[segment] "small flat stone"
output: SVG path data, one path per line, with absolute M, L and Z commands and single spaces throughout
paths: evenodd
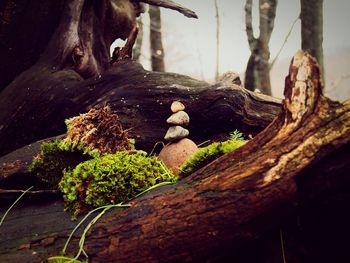
M 186 129 L 180 126 L 170 126 L 164 138 L 165 140 L 169 141 L 173 141 L 175 140 L 184 138 L 188 136 L 189 135 L 189 131 Z
M 190 119 L 188 115 L 185 111 L 179 111 L 175 113 L 174 113 L 168 118 L 166 122 L 169 124 L 173 125 L 177 125 L 186 126 L 189 124 Z
M 174 113 L 181 111 L 183 111 L 185 108 L 184 104 L 182 104 L 182 103 L 178 101 L 174 101 L 171 106 L 171 111 Z

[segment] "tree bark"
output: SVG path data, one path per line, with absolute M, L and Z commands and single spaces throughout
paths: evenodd
M 112 87 L 104 87 L 105 94 L 96 88 L 100 82 L 104 82 L 104 76 L 114 76 L 116 72 L 110 64 L 109 47 L 116 38 L 127 38 L 135 25 L 135 17 L 140 11 L 138 5 L 127 0 L 120 1 L 116 5 L 107 0 L 97 2 L 80 0 L 62 2 L 62 10 L 57 23 L 50 26 L 50 32 L 43 30 L 43 40 L 38 48 L 35 44 L 35 40 L 27 31 L 32 32 L 33 30 L 27 26 L 32 23 L 27 20 L 27 25 L 23 25 L 24 35 L 29 38 L 21 44 L 28 42 L 31 49 L 23 51 L 24 57 L 30 57 L 26 52 L 35 54 L 26 65 L 21 59 L 17 60 L 11 60 L 11 55 L 7 55 L 8 50 L 6 46 L 1 46 L 1 52 L 7 53 L 3 62 L 11 68 L 19 66 L 20 70 L 34 63 L 34 59 L 40 58 L 34 65 L 17 76 L 0 94 L 0 155 L 35 141 L 63 133 L 65 128 L 62 121 L 66 118 L 86 111 L 92 104 L 103 103 Z M 23 13 L 11 12 L 13 1 L 4 1 L 2 18 L 6 18 L 7 24 L 1 24 L 1 32 L 9 42 L 18 44 L 17 39 L 11 31 L 30 10 L 33 15 L 33 9 L 38 6 L 30 2 L 26 11 L 25 3 L 19 4 Z M 158 1 L 157 4 L 182 11 L 190 11 L 168 1 Z M 33 23 L 40 25 L 39 29 L 46 28 L 37 21 L 40 16 L 41 12 L 33 17 Z M 55 13 L 55 9 L 50 5 L 43 12 Z M 10 80 L 1 76 L 1 80 L 5 83 Z M 94 99 L 87 97 L 88 92 Z M 46 44 L 43 54 L 39 57 Z M 20 49 L 16 45 L 16 52 Z M 10 14 L 15 14 L 12 18 Z M 17 75 L 20 71 L 15 71 Z
M 270 125 L 271 119 L 277 115 L 279 104 L 265 96 L 256 95 L 228 82 L 212 85 L 179 75 L 144 71 L 139 65 L 129 61 L 118 61 L 111 65 L 108 48 L 116 36 L 127 38 L 134 24 L 137 11 L 131 2 L 125 2 L 124 9 L 114 8 L 110 1 L 92 1 L 74 0 L 65 2 L 60 20 L 44 52 L 36 64 L 16 78 L 0 95 L 0 138 L 1 152 L 5 153 L 27 143 L 56 134 L 64 130 L 63 119 L 85 111 L 90 107 L 107 102 L 115 109 L 127 127 L 133 127 L 133 137 L 148 149 L 154 145 L 154 140 L 162 137 L 167 129 L 159 124 L 168 117 L 170 104 L 174 99 L 184 101 L 191 117 L 190 135 L 198 140 L 211 138 L 219 133 L 242 128 L 245 133 L 254 133 L 269 125 L 248 143 L 236 151 L 221 157 L 195 173 L 173 185 L 159 188 L 130 201 L 131 208 L 110 210 L 89 232 L 84 249 L 91 262 L 140 261 L 212 261 L 220 256 L 235 253 L 246 244 L 259 237 L 281 221 L 282 209 L 288 214 L 292 210 L 291 203 L 306 201 L 349 186 L 350 101 L 339 103 L 331 101 L 323 96 L 318 66 L 310 56 L 299 53 L 295 56 L 286 82 L 285 95 L 281 111 Z M 54 255 L 59 255 L 66 239 L 76 223 L 71 221 L 68 213 L 63 212 L 62 200 L 54 192 L 30 191 L 9 214 L 1 226 L 0 237 L 0 262 L 37 262 Z M 26 171 L 25 166 L 40 143 L 2 158 L 1 182 L 8 183 L 7 188 L 12 187 L 4 178 L 17 173 L 21 179 L 26 177 L 28 186 L 35 180 Z M 0 211 L 2 216 L 19 192 L 8 189 L 0 189 Z M 76 234 L 66 254 L 74 255 L 78 238 Z M 146 0 L 174 7 L 180 7 L 170 1 Z M 6 11 L 1 18 L 8 18 L 11 12 Z
M 161 19 L 161 17 L 160 8 L 155 6 L 150 6 L 149 8 L 150 26 L 150 41 L 151 61 L 152 69 L 153 71 L 164 72 L 165 70 L 164 55 L 164 50 L 162 42 Z
M 5 0 L 0 2 L 0 55 L 1 59 L 0 68 L 0 91 L 4 89 L 16 76 L 34 64 L 38 59 L 40 55 L 45 49 L 48 42 L 52 34 L 59 22 L 63 7 L 63 0 L 59 1 L 47 1 L 43 0 L 33 1 L 29 4 L 28 1 L 21 1 Z M 20 33 L 12 33 L 17 32 L 20 28 Z
M 236 151 L 226 155 L 166 190 L 166 196 L 160 192 L 147 195 L 132 203 L 132 208 L 121 211 L 113 211 L 94 226 L 85 248 L 92 262 L 108 261 L 112 258 L 123 261 L 131 258 L 152 261 L 163 257 L 168 261 L 202 260 L 229 243 L 231 247 L 238 248 L 243 241 L 250 240 L 256 233 L 252 232 L 257 221 L 277 207 L 293 199 L 297 192 L 296 176 L 313 163 L 350 141 L 350 102 L 342 104 L 331 101 L 322 95 L 322 84 L 316 62 L 309 56 L 299 52 L 294 58 L 286 81 L 285 96 L 282 112 L 267 128 L 247 144 Z M 113 226 L 106 226 L 113 221 Z
M 270 38 L 274 27 L 274 21 L 276 13 L 277 1 L 275 0 L 259 0 L 259 24 L 260 34 L 258 38 L 255 38 L 253 33 L 252 18 L 252 0 L 247 0 L 245 5 L 246 19 L 246 30 L 249 46 L 251 51 L 251 55 L 248 61 L 245 78 L 245 87 L 250 90 L 254 91 L 256 89 L 265 94 L 271 95 L 270 71 L 269 66 L 269 60 L 270 56 L 269 45 Z
M 84 81 L 74 76 L 65 79 L 64 83 L 56 83 L 62 79 L 47 79 L 48 75 L 43 75 L 43 79 L 26 83 L 27 92 L 21 92 L 24 84 L 22 80 L 13 82 L 0 96 L 0 122 L 4 124 L 0 132 L 1 155 L 40 139 L 54 136 L 65 132 L 65 119 L 85 112 L 92 107 L 109 103 L 114 111 L 120 116 L 124 128 L 131 128 L 131 136 L 135 138 L 138 147 L 147 150 L 151 150 L 156 142 L 162 140 L 167 128 L 166 120 L 169 114 L 169 108 L 173 100 L 181 100 L 187 107 L 187 111 L 192 120 L 189 127 L 190 137 L 199 143 L 228 132 L 237 129 L 244 133 L 254 135 L 268 125 L 279 111 L 279 101 L 271 98 L 253 94 L 242 88 L 228 83 L 221 83 L 212 85 L 177 74 L 152 72 L 146 71 L 138 64 L 130 61 L 120 61 L 101 77 L 88 79 Z M 29 96 L 35 104 L 26 102 Z M 34 71 L 27 77 L 33 77 Z
M 350 119 L 350 102 L 339 103 L 331 101 L 322 95 L 322 83 L 319 77 L 319 70 L 314 59 L 300 52 L 294 57 L 286 83 L 285 98 L 281 112 L 269 126 L 248 143 L 232 153 L 227 154 L 174 185 L 162 187 L 129 202 L 132 207 L 112 210 L 93 226 L 87 237 L 84 248 L 91 262 L 140 261 L 198 261 L 218 259 L 218 255 L 234 255 L 246 244 L 257 238 L 270 229 L 292 210 L 291 204 L 306 201 L 340 189 L 350 183 L 347 173 L 349 167 Z M 58 253 L 69 230 L 73 227 L 61 211 L 62 207 L 59 203 L 38 205 L 34 204 L 27 209 L 23 208 L 14 212 L 13 217 L 8 218 L 7 225 L 1 233 L 2 238 L 0 259 L 13 261 L 25 257 L 28 263 Z M 35 219 L 41 218 L 41 223 L 49 224 L 54 212 L 55 217 L 60 216 L 62 222 L 51 229 L 39 229 Z M 38 235 L 34 238 L 23 238 L 24 233 L 30 233 L 30 228 Z M 18 220 L 31 217 L 31 222 L 24 223 Z M 24 217 L 18 217 L 21 212 Z
M 176 3 L 171 0 L 139 0 L 139 2 L 143 2 L 148 4 L 150 5 L 162 7 L 170 9 L 175 10 L 181 13 L 187 17 L 192 18 L 198 18 L 198 17 L 195 12 L 184 7 Z
M 300 0 L 301 8 L 301 12 L 300 16 L 301 22 L 301 39 L 302 43 L 301 45 L 303 50 L 309 53 L 316 58 L 320 66 L 321 74 L 323 81 L 324 79 L 324 72 L 323 53 L 323 49 L 322 45 L 323 41 L 323 0 Z
M 96 105 L 102 106 L 106 103 L 110 104 L 121 119 L 125 129 L 132 128 L 129 132 L 132 138 L 136 138 L 136 148 L 148 151 L 159 151 L 160 149 L 154 149 L 156 142 L 162 141 L 167 129 L 167 125 L 165 121 L 169 114 L 169 107 L 174 100 L 180 100 L 187 106 L 186 110 L 192 118 L 189 127 L 191 139 L 198 143 L 210 140 L 225 139 L 231 131 L 236 129 L 247 135 L 255 135 L 267 126 L 280 111 L 280 104 L 279 100 L 263 95 L 250 92 L 241 87 L 230 83 L 237 82 L 236 75 L 211 86 L 205 83 L 177 74 L 152 72 L 146 71 L 138 64 L 131 61 L 119 61 L 115 66 L 113 73 L 98 80 L 97 87 L 89 93 L 85 93 L 92 81 L 87 82 L 86 86 L 72 87 L 71 92 L 71 97 L 79 96 L 81 98 L 73 108 L 71 104 L 66 112 L 75 113 L 81 113 Z M 42 105 L 38 109 L 37 117 L 40 112 L 44 113 L 43 119 L 36 118 L 27 122 L 24 118 L 20 121 L 23 126 L 19 129 L 28 131 L 14 141 L 7 140 L 5 135 L 3 142 L 3 147 L 13 147 L 27 141 L 31 143 L 0 158 L 0 188 L 13 189 L 23 189 L 29 187 L 32 183 L 33 177 L 27 170 L 33 159 L 40 152 L 40 145 L 43 141 L 56 139 L 62 136 L 45 139 L 34 143 L 32 142 L 40 136 L 44 136 L 58 121 L 63 125 L 62 130 L 55 130 L 55 134 L 65 132 L 64 117 L 57 115 L 55 111 L 51 112 L 51 107 L 46 107 L 40 92 L 37 96 L 38 105 Z M 41 126 L 40 133 L 31 133 L 32 126 Z M 32 111 L 32 107 L 28 107 L 21 113 L 25 116 Z M 56 105 L 65 105 L 65 100 L 55 101 Z M 15 139 L 17 128 L 9 131 Z M 80 102 L 89 99 L 87 105 Z M 55 91 L 51 90 L 51 96 L 55 96 Z M 107 97 L 102 101 L 100 97 Z M 11 122 L 16 120 L 13 116 Z

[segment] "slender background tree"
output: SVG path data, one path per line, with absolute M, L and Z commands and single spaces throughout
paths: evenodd
M 324 77 L 323 48 L 323 0 L 300 0 L 301 8 L 301 12 L 300 16 L 301 22 L 301 45 L 303 50 L 309 52 L 312 56 L 316 58 L 320 66 L 321 74 L 323 81 Z
M 274 26 L 274 21 L 276 14 L 277 0 L 259 0 L 259 25 L 260 33 L 258 38 L 255 38 L 253 33 L 252 14 L 252 10 L 253 0 L 247 0 L 245 5 L 246 23 L 246 31 L 251 55 L 248 61 L 245 78 L 245 87 L 250 90 L 254 91 L 255 89 L 259 89 L 262 93 L 271 95 L 270 73 L 269 64 L 270 52 L 269 47 L 269 43 Z
M 143 39 L 143 22 L 141 17 L 140 16 L 137 20 L 137 23 L 139 30 L 137 38 L 135 45 L 133 49 L 133 57 L 136 61 L 140 61 L 141 51 Z
M 164 50 L 162 42 L 161 21 L 161 19 L 160 8 L 156 6 L 149 6 L 150 28 L 150 40 L 151 56 L 151 60 L 152 70 L 155 71 L 161 71 L 161 72 L 165 71 L 164 54 Z
M 220 21 L 219 10 L 218 1 L 216 0 L 214 0 L 215 8 L 216 26 L 216 66 L 215 75 L 215 79 L 218 80 L 219 76 L 219 69 L 220 57 L 219 59 L 220 53 Z

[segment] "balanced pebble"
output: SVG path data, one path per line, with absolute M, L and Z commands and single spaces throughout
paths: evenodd
M 171 111 L 174 113 L 181 111 L 183 111 L 185 108 L 184 104 L 182 104 L 182 103 L 178 101 L 174 101 L 171 106 Z
M 180 126 L 170 126 L 168 130 L 164 138 L 164 139 L 168 141 L 172 141 L 184 138 L 188 136 L 189 135 L 189 131 L 186 129 Z
M 189 124 L 190 119 L 188 114 L 184 111 L 179 111 L 175 113 L 174 113 L 168 118 L 166 122 L 169 124 L 173 125 L 177 125 L 186 126 Z

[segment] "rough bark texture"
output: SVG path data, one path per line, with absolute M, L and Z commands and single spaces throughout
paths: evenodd
M 17 66 L 20 70 L 13 71 L 17 74 L 25 68 L 32 65 L 13 80 L 0 94 L 0 155 L 37 140 L 59 134 L 64 132 L 63 119 L 87 111 L 93 104 L 102 103 L 114 95 L 112 84 L 98 90 L 99 83 L 113 82 L 113 76 L 125 74 L 117 73 L 116 66 L 110 64 L 109 48 L 112 42 L 117 38 L 135 37 L 135 29 L 135 18 L 139 13 L 141 8 L 137 3 L 124 0 L 114 2 L 109 0 L 97 1 L 91 1 L 77 0 L 60 2 L 62 12 L 57 12 L 60 17 L 51 23 L 49 29 L 42 25 L 43 21 L 37 19 L 42 13 L 38 13 L 33 17 L 34 10 L 36 3 L 26 1 L 17 5 L 22 8 L 22 13 L 13 11 L 14 6 L 13 1 L 8 0 L 1 4 L 1 26 L 0 31 L 4 36 L 6 46 L 1 46 L 1 52 L 6 54 L 2 65 L 7 65 L 11 69 Z M 28 24 L 39 24 L 38 28 L 34 30 L 23 24 L 23 34 L 29 38 L 21 44 L 28 42 L 29 50 L 23 50 L 23 57 L 28 58 L 28 63 L 19 62 L 21 58 L 13 61 L 7 52 L 12 43 L 16 43 L 16 52 L 21 49 L 15 36 L 22 34 L 12 34 L 19 25 L 22 17 L 26 18 L 27 12 L 31 12 L 31 17 L 24 21 Z M 36 46 L 34 37 L 30 36 L 32 31 L 42 31 L 44 39 Z M 42 11 L 56 14 L 56 8 L 50 5 Z M 169 6 L 169 1 L 160 1 L 159 5 Z M 1 82 L 8 83 L 11 79 L 1 77 Z M 142 86 L 141 76 L 139 76 L 138 87 Z M 142 70 L 138 72 L 147 76 L 147 72 Z M 122 110 L 128 110 L 124 106 Z M 40 59 L 33 65 L 34 61 Z M 171 3 L 172 8 L 175 3 Z M 129 114 L 133 110 L 129 109 Z
M 0 2 L 0 55 L 1 59 L 0 68 L 0 91 L 6 87 L 17 75 L 34 64 L 44 50 L 54 30 L 57 26 L 63 9 L 63 1 L 48 1 L 44 0 L 32 1 L 28 4 L 29 1 L 23 1 L 5 0 Z M 18 32 L 21 29 L 20 33 L 15 34 L 12 32 Z
M 40 56 L 46 49 L 49 41 L 63 44 L 67 42 L 66 34 L 53 36 L 58 25 L 66 21 L 66 27 L 70 23 L 68 18 L 66 4 L 70 1 L 64 0 L 49 1 L 43 0 L 32 1 L 28 0 L 15 1 L 13 0 L 4 0 L 0 2 L 0 55 L 1 59 L 0 68 L 0 91 L 4 89 L 14 78 L 37 62 Z M 81 15 L 78 9 L 72 16 L 77 19 L 81 18 L 79 24 L 80 29 L 79 36 L 81 37 L 84 31 L 88 33 L 93 32 L 90 39 L 94 44 L 94 56 L 100 49 L 104 55 L 96 59 L 99 65 L 103 60 L 103 56 L 108 56 L 108 51 L 104 46 L 108 49 L 112 41 L 118 38 L 126 39 L 134 20 L 134 16 L 142 12 L 142 8 L 138 2 L 143 2 L 158 6 L 172 9 L 180 12 L 188 17 L 197 18 L 197 15 L 192 11 L 171 1 L 165 0 L 146 0 L 142 1 L 116 0 L 103 0 L 99 1 L 86 1 L 85 5 L 90 6 L 81 11 L 87 15 Z M 64 68 L 64 65 L 49 65 L 53 71 Z M 84 54 L 84 59 L 89 58 L 90 62 L 94 62 L 94 58 L 89 55 Z M 101 39 L 99 35 L 103 35 L 105 45 L 101 45 Z M 71 4 L 75 5 L 80 1 L 73 0 Z M 81 42 L 86 43 L 85 39 L 81 39 Z M 96 31 L 101 31 L 97 35 Z
M 224 156 L 174 185 L 160 188 L 131 201 L 131 208 L 110 210 L 90 231 L 84 248 L 91 262 L 207 261 L 224 259 L 225 255 L 240 254 L 239 250 L 281 222 L 281 216 L 290 214 L 292 204 L 321 197 L 326 193 L 336 192 L 349 186 L 350 101 L 339 103 L 333 102 L 323 96 L 319 72 L 314 60 L 299 52 L 295 57 L 286 82 L 285 97 L 281 112 L 266 129 L 237 151 Z M 167 126 L 161 126 L 169 114 L 169 106 L 174 99 L 183 101 L 191 118 L 190 134 L 198 142 L 237 128 L 246 133 L 255 133 L 266 127 L 279 111 L 279 103 L 247 91 L 228 82 L 212 85 L 179 75 L 144 71 L 139 65 L 129 61 L 118 61 L 111 66 L 108 51 L 109 44 L 117 37 L 126 38 L 134 27 L 137 10 L 131 2 L 123 1 L 123 10 L 114 7 L 110 1 L 93 1 L 73 0 L 64 2 L 61 18 L 44 52 L 36 64 L 16 78 L 0 95 L 0 138 L 1 152 L 5 153 L 20 146 L 64 131 L 63 118 L 76 115 L 95 105 L 109 103 L 118 114 L 126 127 L 133 127 L 132 134 L 144 149 L 150 149 L 156 140 L 163 137 Z M 62 202 L 54 192 L 29 192 L 9 214 L 0 228 L 0 262 L 37 262 L 53 255 L 59 255 L 68 234 L 77 223 L 70 221 L 70 214 L 63 212 Z M 40 142 L 1 158 L 0 215 L 4 213 L 20 192 L 10 188 L 21 180 L 23 186 L 36 183 L 26 169 Z M 67 254 L 74 254 L 78 237 L 75 236 Z M 155 3 L 175 6 L 173 2 L 151 0 Z M 4 10 L 11 10 L 13 1 L 4 1 L 7 6 Z M 348 221 L 344 221 L 345 230 L 340 233 L 349 233 Z M 1 13 L 2 18 L 10 17 L 11 11 Z M 344 253 L 342 261 L 347 262 L 350 256 Z M 308 257 L 305 263 L 317 258 Z M 37 49 L 31 44 L 38 58 Z M 317 253 L 324 255 L 325 249 Z
M 302 49 L 307 52 L 309 52 L 312 56 L 316 58 L 320 66 L 321 74 L 324 80 L 323 45 L 322 47 L 323 41 L 323 0 L 300 0 L 301 8 L 301 12 L 300 16 L 301 22 L 301 33 Z
M 160 8 L 156 6 L 150 6 L 149 8 L 150 26 L 150 40 L 151 62 L 152 70 L 155 71 L 164 72 L 165 70 L 164 55 L 164 50 L 162 42 L 161 19 L 161 17 Z
M 192 120 L 189 127 L 190 135 L 196 142 L 202 142 L 222 133 L 227 133 L 235 129 L 240 130 L 245 133 L 254 135 L 269 124 L 279 111 L 279 103 L 271 98 L 251 93 L 233 84 L 223 83 L 210 86 L 206 83 L 198 81 L 182 75 L 167 73 L 161 73 L 145 71 L 139 64 L 128 61 L 124 61 L 116 64 L 101 77 L 89 79 L 85 81 L 72 78 L 56 83 L 63 78 L 55 79 L 55 73 L 51 79 L 39 79 L 27 83 L 28 91 L 22 92 L 23 82 L 13 82 L 9 90 L 5 90 L 0 97 L 0 121 L 3 125 L 0 134 L 1 154 L 5 153 L 38 140 L 64 133 L 65 131 L 64 119 L 86 112 L 92 106 L 109 103 L 114 111 L 118 114 L 125 128 L 132 128 L 129 134 L 136 139 L 137 146 L 143 149 L 150 150 L 158 140 L 162 140 L 167 128 L 166 120 L 169 114 L 169 108 L 173 100 L 180 100 L 187 106 L 188 112 Z M 39 87 L 48 87 L 45 93 Z M 34 105 L 29 101 L 35 101 Z M 14 94 L 10 93 L 11 89 Z
M 104 101 L 96 102 L 101 96 L 111 105 L 121 119 L 124 128 L 134 128 L 129 131 L 131 137 L 136 139 L 136 147 L 150 152 L 157 141 L 162 141 L 167 129 L 167 125 L 165 121 L 169 114 L 172 101 L 180 100 L 187 106 L 186 110 L 192 119 L 189 127 L 191 139 L 198 143 L 224 136 L 236 129 L 248 134 L 254 135 L 266 127 L 279 112 L 280 103 L 272 98 L 250 92 L 238 86 L 224 82 L 211 86 L 180 75 L 172 74 L 146 72 L 137 64 L 130 62 L 119 62 L 113 75 L 99 80 L 99 85 L 91 92 L 82 97 L 83 102 L 87 97 L 91 103 L 85 104 L 79 103 L 74 107 L 70 107 L 70 111 L 78 114 L 80 109 L 85 112 L 85 108 L 99 103 L 103 105 Z M 0 158 L 0 188 L 18 189 L 29 187 L 27 173 L 27 169 L 35 155 L 38 154 L 41 141 L 24 147 Z M 40 129 L 41 133 L 32 133 L 30 129 L 25 127 L 34 127 L 33 123 L 39 126 L 46 124 L 51 127 L 57 122 L 61 122 L 63 126 L 63 116 L 58 116 L 48 111 L 51 108 L 43 106 L 37 112 L 47 112 L 41 120 L 37 118 L 32 122 L 26 123 L 22 120 L 23 128 L 27 132 L 17 133 L 15 129 L 12 133 L 13 138 L 18 134 L 18 141 L 22 142 L 35 140 L 40 136 L 44 137 L 48 130 Z M 16 146 L 15 142 L 4 139 L 3 148 L 7 145 L 11 147 Z M 133 75 L 132 82 L 128 79 L 129 74 Z M 81 91 L 77 89 L 76 94 L 82 95 Z M 63 133 L 65 128 L 63 127 L 59 131 Z M 174 83 L 182 83 L 185 87 Z M 143 83 L 137 86 L 133 83 Z M 50 119 L 45 118 L 49 113 Z M 96 89 L 100 93 L 95 94 Z M 76 107 L 78 111 L 72 111 Z
M 259 89 L 263 94 L 271 95 L 271 91 L 269 61 L 270 56 L 269 45 L 270 38 L 274 27 L 274 21 L 276 13 L 277 0 L 259 0 L 259 25 L 260 33 L 258 38 L 255 38 L 253 33 L 252 16 L 252 0 L 247 0 L 245 5 L 246 19 L 246 30 L 249 46 L 251 51 L 251 55 L 248 61 L 245 78 L 245 87 L 250 90 L 254 91 L 255 89 Z
M 234 255 L 248 243 L 265 233 L 293 210 L 291 204 L 311 200 L 331 192 L 338 191 L 350 183 L 347 173 L 349 166 L 350 118 L 350 102 L 339 103 L 331 101 L 322 95 L 322 86 L 319 76 L 319 70 L 313 58 L 300 52 L 294 57 L 286 83 L 284 104 L 282 112 L 270 125 L 247 144 L 236 151 L 222 157 L 174 185 L 160 188 L 131 201 L 131 208 L 112 210 L 94 225 L 87 238 L 84 250 L 88 254 L 90 262 L 105 262 L 126 261 L 130 262 L 222 260 L 225 255 Z M 29 262 L 57 253 L 62 244 L 62 239 L 73 226 L 67 220 L 68 215 L 58 211 L 63 208 L 59 203 L 40 205 L 33 203 L 32 207 L 19 209 L 7 220 L 7 226 L 1 234 L 7 238 L 2 238 L 0 259 L 14 261 L 25 258 Z M 49 225 L 53 209 L 62 222 L 50 230 L 39 228 L 36 224 L 36 218 Z M 24 218 L 32 217 L 30 231 Z M 21 238 L 24 234 L 37 233 L 36 237 Z M 49 214 L 39 212 L 47 209 Z M 315 259 L 308 257 L 308 261 Z
M 229 244 L 237 249 L 243 241 L 250 240 L 254 235 L 254 223 L 275 208 L 293 199 L 297 192 L 296 177 L 307 167 L 346 143 L 350 141 L 350 103 L 338 104 L 322 96 L 322 86 L 319 76 L 319 70 L 314 59 L 300 52 L 294 57 L 286 83 L 283 111 L 267 128 L 247 144 L 231 154 L 226 155 L 167 190 L 165 195 L 160 192 L 151 194 L 132 203 L 132 208 L 121 211 L 115 211 L 105 217 L 93 228 L 85 248 L 92 262 L 108 262 L 111 258 L 123 261 L 131 258 L 135 261 L 140 258 L 150 262 L 165 257 L 167 261 L 202 260 Z

